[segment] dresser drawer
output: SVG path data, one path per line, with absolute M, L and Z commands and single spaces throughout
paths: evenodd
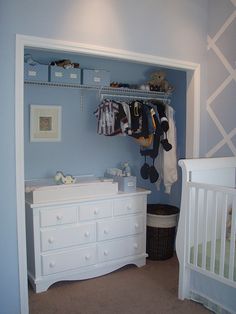
M 115 259 L 123 258 L 123 257 L 145 253 L 145 243 L 144 238 L 141 234 L 136 236 L 117 240 L 109 241 L 102 243 L 98 244 L 98 260 L 99 262 L 103 262 Z
M 118 199 L 114 200 L 114 215 L 125 215 L 130 213 L 134 213 L 142 211 L 145 211 L 146 213 L 146 207 L 145 198 L 142 196 L 136 196 L 134 197 L 129 197 L 121 199 Z
M 110 201 L 93 202 L 82 204 L 79 207 L 79 220 L 82 221 L 87 220 L 98 219 L 112 216 L 112 201 L 108 200 Z
M 41 227 L 45 227 L 64 224 L 75 223 L 77 218 L 77 208 L 75 207 L 58 207 L 56 208 L 44 208 L 40 210 L 40 223 Z
M 95 223 L 89 223 L 84 224 L 73 226 L 60 227 L 41 230 L 41 250 L 44 251 L 56 249 L 73 246 L 88 243 L 95 242 L 96 238 L 96 227 Z
M 42 267 L 43 275 L 47 275 L 51 274 L 70 270 L 85 266 L 88 266 L 96 263 L 96 247 L 95 245 L 84 248 L 78 249 L 77 250 L 65 251 L 61 253 L 51 254 L 42 256 Z
M 125 236 L 132 235 L 144 232 L 144 218 L 141 214 L 137 216 L 132 216 L 127 218 L 114 219 L 110 219 L 105 221 L 101 221 L 97 223 L 97 232 L 98 238 L 97 236 L 98 241 L 101 241 L 114 238 Z

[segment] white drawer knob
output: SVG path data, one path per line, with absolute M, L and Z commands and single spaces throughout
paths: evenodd
M 91 256 L 89 255 L 85 255 L 85 259 L 88 260 L 89 260 Z
M 51 245 L 54 241 L 54 238 L 53 237 L 49 237 L 51 238 L 48 238 L 48 241 Z
M 135 250 L 136 249 L 138 248 L 138 244 L 136 242 L 134 245 Z
M 94 212 L 95 215 L 98 215 L 99 211 L 98 209 L 95 209 Z
M 54 268 L 56 264 L 54 261 L 51 261 L 49 264 L 50 269 L 51 268 Z
M 132 209 L 131 205 L 128 205 L 127 208 L 127 210 L 131 210 Z
M 135 225 L 136 230 L 139 226 L 139 224 L 137 222 Z
M 108 234 L 110 232 L 106 229 L 104 229 L 104 234 Z
M 88 231 L 86 231 L 84 235 L 85 237 L 89 237 L 90 236 L 90 232 Z
M 106 250 L 104 250 L 104 256 L 108 256 L 108 251 Z
M 64 217 L 60 214 L 59 213 L 56 217 L 58 221 L 61 221 L 63 218 Z

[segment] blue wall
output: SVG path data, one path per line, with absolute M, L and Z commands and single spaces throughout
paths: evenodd
M 137 177 L 138 185 L 152 190 L 152 194 L 148 198 L 149 202 L 169 202 L 179 206 L 180 204 L 180 197 L 181 179 L 174 186 L 172 195 L 166 195 L 163 190 L 157 191 L 155 184 L 151 184 L 148 180 L 143 180 L 139 174 L 140 168 L 144 162 L 144 158 L 139 154 L 139 147 L 131 137 L 123 136 L 106 137 L 96 134 L 97 120 L 93 113 L 100 102 L 99 93 L 95 91 L 82 91 L 77 89 L 40 86 L 25 85 L 25 179 L 32 179 L 50 177 L 54 176 L 57 170 L 61 170 L 65 173 L 69 173 L 75 175 L 93 174 L 97 176 L 103 176 L 107 167 L 119 167 L 122 161 L 127 161 L 131 164 L 132 171 Z M 141 84 L 147 82 L 151 73 L 158 68 L 140 64 L 114 60 L 106 60 L 99 58 L 89 58 L 84 56 L 80 56 L 64 54 L 54 54 L 51 52 L 39 52 L 32 50 L 25 51 L 31 54 L 33 59 L 43 63 L 48 64 L 53 60 L 68 58 L 73 62 L 79 62 L 82 68 L 96 68 L 109 70 L 111 74 L 111 81 L 115 81 L 136 84 Z M 29 141 L 29 118 L 30 104 L 45 105 L 62 105 L 62 138 L 61 142 L 39 143 Z M 186 90 L 186 77 L 184 71 L 170 70 L 165 69 L 169 82 L 176 87 L 171 100 L 172 105 L 176 112 L 176 119 L 178 139 L 177 151 L 178 155 L 178 159 L 184 157 L 185 152 L 185 148 Z M 80 99 L 83 92 L 83 96 L 82 105 Z

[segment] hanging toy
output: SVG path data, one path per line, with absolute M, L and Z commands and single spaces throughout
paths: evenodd
M 166 133 L 164 133 L 163 136 L 164 137 L 161 141 L 161 143 L 163 147 L 164 150 L 167 151 L 171 150 L 172 148 L 172 146 L 168 141 Z
M 143 179 L 148 179 L 149 177 L 150 182 L 153 183 L 157 181 L 159 177 L 159 175 L 154 165 L 155 158 L 157 157 L 159 149 L 160 139 L 160 135 L 157 131 L 154 135 L 153 145 L 152 149 L 145 149 L 147 150 L 140 149 L 140 151 L 141 155 L 145 157 L 145 162 L 143 166 L 141 167 L 140 172 L 141 175 Z M 149 166 L 146 161 L 146 158 L 147 156 L 151 157 L 153 161 L 153 162 L 152 166 Z
M 149 174 L 149 166 L 146 161 L 146 154 L 145 156 L 145 162 L 141 168 L 140 171 L 141 177 L 146 180 L 147 178 L 148 180 Z
M 153 144 L 151 149 L 142 149 L 141 147 L 140 151 L 141 155 L 145 157 L 145 161 L 144 165 L 140 168 L 140 173 L 143 179 L 149 179 L 151 183 L 155 183 L 158 179 L 159 175 L 154 165 L 155 158 L 157 157 L 159 151 L 160 139 L 162 132 L 160 128 L 158 120 L 156 116 L 157 115 L 153 115 L 153 118 L 155 122 L 156 128 L 153 135 Z M 153 165 L 149 166 L 146 161 L 147 156 L 151 157 L 153 161 Z
M 151 183 L 155 183 L 158 179 L 159 178 L 159 174 L 156 169 L 154 165 L 155 158 L 153 158 L 153 164 L 149 169 L 149 178 Z
M 149 102 L 156 107 L 159 119 L 157 118 L 156 113 L 152 116 L 154 120 L 155 126 L 155 130 L 153 133 L 153 140 L 152 147 L 145 147 L 141 145 L 140 154 L 145 157 L 145 164 L 141 167 L 140 172 L 142 178 L 146 180 L 149 179 L 151 183 L 155 183 L 158 179 L 159 175 L 154 165 L 155 159 L 158 156 L 160 143 L 164 150 L 168 151 L 172 149 L 172 145 L 168 141 L 167 137 L 167 133 L 169 129 L 169 123 L 167 117 L 165 113 L 165 107 L 162 101 L 156 100 L 154 99 Z M 149 166 L 146 160 L 148 155 L 151 158 L 153 162 L 152 166 Z
M 172 145 L 168 142 L 167 135 L 167 133 L 169 129 L 169 123 L 167 117 L 165 113 L 165 107 L 163 103 L 163 102 L 156 100 L 151 100 L 152 104 L 156 106 L 158 112 L 160 123 L 161 128 L 163 137 L 160 141 L 160 142 L 162 145 L 164 150 L 167 151 L 171 150 L 172 149 Z

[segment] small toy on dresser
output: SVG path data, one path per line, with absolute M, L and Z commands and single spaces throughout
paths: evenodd
M 71 175 L 64 175 L 62 171 L 57 171 L 55 176 L 54 177 L 55 182 L 58 184 L 72 184 L 76 182 L 76 178 Z
M 129 165 L 128 162 L 125 162 L 121 164 L 122 170 L 122 176 L 131 176 L 131 170 Z
M 106 171 L 105 176 L 108 177 L 126 177 L 131 176 L 131 169 L 128 163 L 129 162 L 122 162 L 121 164 L 121 168 L 107 168 Z
M 128 192 L 135 192 L 136 190 L 136 177 L 131 175 L 131 169 L 128 163 L 129 162 L 124 162 L 122 163 L 121 164 L 121 169 L 117 168 L 109 168 L 106 170 L 105 177 L 111 178 L 115 181 L 113 182 L 118 182 L 118 187 L 119 191 Z

